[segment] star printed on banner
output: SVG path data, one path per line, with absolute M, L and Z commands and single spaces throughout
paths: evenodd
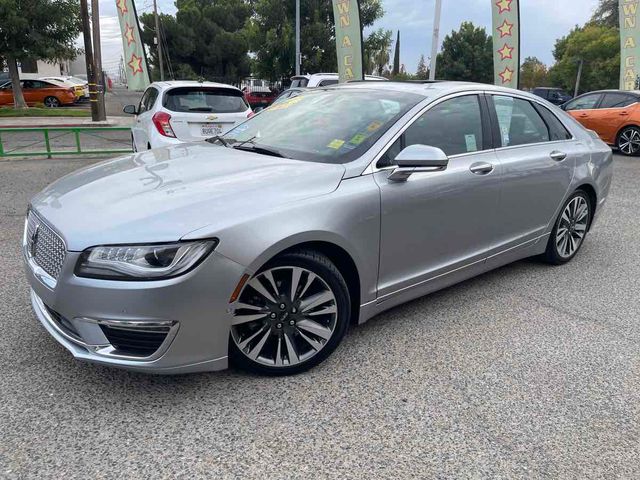
M 117 8 L 120 12 L 123 15 L 128 12 L 128 10 L 126 0 L 116 0 L 116 4 Z
M 135 43 L 135 40 L 134 29 L 127 23 L 125 27 L 124 37 L 126 38 L 127 42 L 127 46 L 131 46 L 131 43 Z
M 512 30 L 514 26 L 515 25 L 510 23 L 505 19 L 501 26 L 496 29 L 500 32 L 500 37 L 502 38 L 508 36 L 512 36 Z
M 510 47 L 509 45 L 505 43 L 503 47 L 500 50 L 496 51 L 501 55 L 501 60 L 511 59 L 513 58 L 512 53 L 514 49 L 514 47 Z
M 132 55 L 130 61 L 129 60 L 128 65 L 132 70 L 134 77 L 137 73 L 141 73 L 143 72 L 142 63 L 142 58 L 133 54 Z
M 500 0 L 496 2 L 496 6 L 498 6 L 499 10 L 499 14 L 501 14 L 506 11 L 510 12 L 511 10 L 511 4 L 513 0 Z
M 512 82 L 514 71 L 512 70 L 508 67 L 506 67 L 504 71 L 499 74 L 500 78 L 501 77 L 503 85 L 504 84 Z

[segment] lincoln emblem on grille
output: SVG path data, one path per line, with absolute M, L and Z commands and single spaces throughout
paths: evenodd
M 33 234 L 32 232 L 31 238 L 30 253 L 32 257 L 36 256 L 37 243 L 40 226 L 41 225 L 37 224 L 34 229 Z

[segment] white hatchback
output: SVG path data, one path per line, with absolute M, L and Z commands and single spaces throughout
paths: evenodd
M 124 112 L 136 116 L 132 131 L 133 151 L 138 151 L 181 143 L 202 141 L 225 133 L 254 114 L 244 99 L 242 91 L 230 85 L 208 82 L 184 81 L 153 82 L 145 91 L 138 106 L 128 105 L 123 108 Z

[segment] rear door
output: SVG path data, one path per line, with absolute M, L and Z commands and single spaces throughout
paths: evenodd
M 598 134 L 602 140 L 609 144 L 615 144 L 617 135 L 621 127 L 625 125 L 631 114 L 638 106 L 638 98 L 636 95 L 620 92 L 608 92 L 604 94 L 599 106 L 598 110 L 592 113 L 594 129 Z
M 599 133 L 597 129 L 597 115 L 595 115 L 599 104 L 602 97 L 602 93 L 594 93 L 581 96 L 567 103 L 565 110 L 583 125 L 585 128 L 593 130 Z
M 496 153 L 502 168 L 502 183 L 498 214 L 501 220 L 496 233 L 496 250 L 500 252 L 539 238 L 546 232 L 570 186 L 577 158 L 586 147 L 577 142 L 555 114 L 541 104 L 525 99 L 502 94 L 490 96 L 490 104 L 493 108 L 494 124 L 498 125 L 496 144 Z
M 149 130 L 155 128 L 156 128 L 152 120 L 153 112 L 151 111 L 158 97 L 159 91 L 154 87 L 149 87 L 144 93 L 140 101 L 138 108 L 138 113 L 131 131 L 138 151 L 146 149 L 150 143 L 149 136 Z
M 170 123 L 176 136 L 179 140 L 187 142 L 204 140 L 213 136 L 224 134 L 237 124 L 247 119 L 250 110 L 241 91 L 228 88 L 198 86 L 190 87 L 177 87 L 165 92 L 162 104 L 163 110 L 171 115 Z
M 25 80 L 20 83 L 22 84 L 23 96 L 26 103 L 31 106 L 37 103 L 41 103 L 44 101 L 44 97 L 42 94 L 42 90 L 35 88 L 36 81 L 32 80 Z

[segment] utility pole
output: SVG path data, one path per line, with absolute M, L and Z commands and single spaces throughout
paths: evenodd
M 160 24 L 158 15 L 157 10 L 157 0 L 154 0 L 153 4 L 154 10 L 156 36 L 155 34 L 155 40 L 157 48 L 159 65 L 160 73 L 160 80 L 164 82 L 164 71 L 162 51 L 162 46 L 160 34 Z
M 295 37 L 295 45 L 296 43 L 295 53 L 296 57 L 295 62 L 295 74 L 300 76 L 301 70 L 301 62 L 300 39 L 300 0 L 296 0 L 296 14 Z
M 91 34 L 90 21 L 87 0 L 80 0 L 80 10 L 82 25 L 87 76 L 89 87 L 91 111 L 92 115 L 92 121 L 99 121 L 97 106 L 96 85 L 94 66 Z
M 435 78 L 437 62 L 437 55 L 439 44 L 439 35 L 441 18 L 442 0 L 435 0 L 435 10 L 433 30 L 432 44 L 430 64 L 429 80 L 433 81 Z
M 579 89 L 581 80 L 582 73 L 584 61 L 583 59 L 579 59 L 579 64 L 577 76 L 575 88 L 574 97 L 577 97 L 579 93 Z
M 106 119 L 105 103 L 104 99 L 105 95 L 105 84 L 103 76 L 101 57 L 101 43 L 100 36 L 99 13 L 99 0 L 91 0 L 92 29 L 93 39 L 93 47 L 94 77 L 96 93 L 97 113 L 98 121 L 105 121 Z

